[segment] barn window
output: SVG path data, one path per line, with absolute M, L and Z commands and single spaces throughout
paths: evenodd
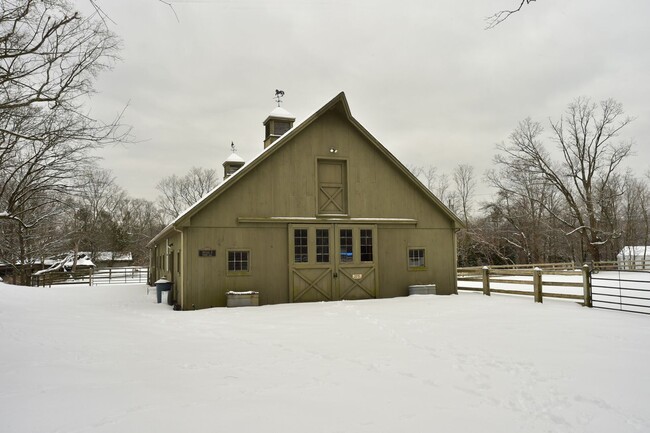
M 329 263 L 329 229 L 316 229 L 316 261 L 319 263 Z
M 352 229 L 340 229 L 340 262 L 353 262 L 353 246 Z
M 425 256 L 425 248 L 409 248 L 408 253 L 408 267 L 413 270 L 418 269 L 423 269 L 426 267 Z
M 373 238 L 371 229 L 360 229 L 360 258 L 362 262 L 373 262 Z
M 227 264 L 227 268 L 229 273 L 248 273 L 250 270 L 250 256 L 249 251 L 245 250 L 229 250 L 227 256 L 228 263 Z
M 308 229 L 294 229 L 294 263 L 308 263 Z

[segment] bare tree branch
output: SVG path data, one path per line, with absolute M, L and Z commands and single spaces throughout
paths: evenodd
M 495 27 L 504 21 L 513 14 L 518 12 L 522 9 L 524 5 L 531 4 L 529 3 L 534 2 L 537 0 L 520 0 L 519 6 L 514 9 L 510 10 L 502 10 L 489 17 L 486 18 L 486 29 L 491 29 Z
M 612 216 L 608 217 L 612 212 L 612 204 L 621 193 L 617 191 L 617 170 L 620 164 L 631 153 L 631 142 L 614 143 L 614 139 L 632 119 L 624 116 L 621 105 L 610 98 L 597 105 L 586 98 L 579 98 L 569 105 L 565 113 L 558 121 L 550 122 L 554 140 L 560 158 L 556 161 L 545 148 L 541 140 L 542 128 L 540 124 L 527 119 L 521 122 L 511 135 L 509 144 L 497 146 L 502 153 L 495 158 L 495 162 L 500 165 L 505 173 L 528 172 L 534 182 L 547 183 L 562 196 L 566 209 L 566 217 L 561 215 L 544 201 L 535 198 L 551 216 L 573 229 L 568 233 L 579 233 L 593 260 L 600 260 L 600 247 L 620 236 L 620 229 Z M 515 187 L 507 187 L 494 175 L 491 180 L 504 193 L 512 192 Z

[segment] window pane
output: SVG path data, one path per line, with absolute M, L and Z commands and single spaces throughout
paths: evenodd
M 316 261 L 319 263 L 329 263 L 329 229 L 316 229 Z
M 360 232 L 360 255 L 361 261 L 368 262 L 373 262 L 373 250 L 372 245 L 373 247 L 372 241 L 373 243 L 372 234 L 372 230 L 366 229 L 362 229 Z
M 353 262 L 353 248 L 352 229 L 340 229 L 340 262 Z
M 425 267 L 425 249 L 409 249 L 409 263 L 408 267 Z
M 308 263 L 308 240 L 307 229 L 294 229 L 294 263 Z
M 249 266 L 248 251 L 228 251 L 228 271 L 236 272 L 239 271 L 247 272 L 249 270 Z

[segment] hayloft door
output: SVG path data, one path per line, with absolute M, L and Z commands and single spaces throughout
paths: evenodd
M 333 160 L 319 159 L 317 163 L 318 191 L 318 214 L 323 215 L 340 214 L 342 215 L 347 214 L 347 176 L 346 161 L 342 160 Z
M 289 225 L 290 287 L 290 302 L 326 301 L 346 299 L 365 299 L 377 297 L 376 234 L 376 226 L 314 225 Z

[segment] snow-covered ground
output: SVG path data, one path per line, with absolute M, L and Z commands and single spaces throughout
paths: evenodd
M 573 302 L 549 300 L 537 305 L 528 297 L 463 293 L 457 296 L 420 296 L 382 300 L 282 305 L 246 308 L 175 312 L 165 304 L 155 304 L 155 293 L 146 294 L 146 286 L 58 286 L 50 288 L 18 287 L 0 284 L 0 432 L 39 432 L 360 432 L 650 432 L 650 316 L 583 308 Z

